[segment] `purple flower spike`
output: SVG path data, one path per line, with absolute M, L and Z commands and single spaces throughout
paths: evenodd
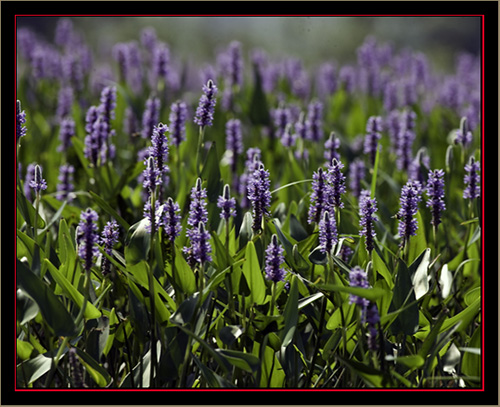
M 349 279 L 350 287 L 369 288 L 368 277 L 366 272 L 359 266 L 354 266 L 356 267 L 352 268 L 349 274 Z M 366 308 L 369 304 L 369 300 L 362 297 L 350 294 L 349 301 L 352 305 L 354 303 L 361 306 L 361 307 Z
M 371 199 L 367 196 L 360 200 L 360 206 L 359 210 L 360 218 L 360 222 L 359 224 L 361 228 L 359 234 L 365 237 L 365 246 L 368 252 L 371 253 L 374 247 L 374 239 L 376 235 L 373 224 L 378 218 L 372 215 L 377 211 L 377 204 L 376 199 Z
M 98 220 L 98 214 L 93 210 L 89 208 L 81 213 L 80 220 L 77 231 L 78 256 L 84 261 L 84 270 L 88 272 L 93 265 L 93 258 L 98 256 L 99 250 L 97 245 L 99 241 L 97 222 Z
M 67 199 L 68 201 L 72 201 L 73 197 L 70 193 L 73 191 L 73 187 L 72 183 L 73 179 L 74 167 L 68 164 L 65 164 L 60 167 L 59 172 L 59 178 L 58 176 L 59 184 L 57 185 L 57 189 L 56 198 L 59 200 L 63 200 Z
M 71 115 L 71 112 L 74 98 L 73 89 L 71 86 L 67 86 L 61 88 L 58 93 L 58 103 L 56 113 L 59 120 L 61 120 Z
M 208 220 L 208 212 L 206 208 L 207 204 L 206 200 L 207 196 L 207 190 L 202 187 L 202 182 L 201 178 L 198 178 L 195 187 L 192 188 L 190 197 L 191 199 L 189 210 L 189 214 L 187 223 L 190 227 L 194 229 L 188 230 L 187 234 L 190 238 L 190 232 L 195 229 L 201 221 L 204 225 Z
M 152 208 L 151 197 L 149 194 L 143 208 L 143 213 L 144 217 L 147 221 L 146 225 L 145 227 L 148 233 L 154 233 L 158 230 L 160 226 L 163 226 L 162 221 L 163 207 L 158 199 L 155 202 L 155 204 L 154 231 L 152 227 L 153 225 Z
M 345 177 L 341 171 L 344 166 L 339 160 L 333 159 L 331 164 L 328 168 L 327 178 L 332 187 L 332 193 L 330 197 L 331 202 L 333 206 L 339 208 L 343 208 L 344 204 L 341 200 L 341 194 L 346 193 L 345 181 Z
M 236 201 L 234 197 L 230 197 L 230 188 L 228 184 L 225 184 L 223 191 L 223 195 L 219 196 L 217 203 L 217 207 L 221 209 L 220 217 L 228 221 L 230 217 L 236 216 L 236 211 L 235 209 L 236 205 Z
M 153 134 L 154 126 L 159 122 L 160 110 L 160 98 L 150 98 L 146 100 L 145 109 L 142 118 L 142 126 L 141 137 L 145 139 L 151 138 Z
M 175 238 L 179 236 L 182 229 L 181 222 L 180 210 L 179 205 L 175 202 L 169 197 L 166 203 L 163 211 L 163 215 L 162 224 L 164 229 L 164 235 L 169 242 L 174 242 Z
M 368 120 L 366 129 L 367 133 L 365 137 L 364 144 L 364 148 L 363 152 L 366 154 L 369 154 L 370 160 L 371 165 L 373 166 L 375 162 L 376 152 L 381 138 L 382 124 L 382 118 L 379 116 L 371 116 Z
M 479 173 L 480 169 L 479 162 L 475 161 L 473 157 L 470 157 L 469 163 L 465 165 L 465 170 L 466 174 L 464 178 L 464 182 L 466 186 L 463 193 L 463 199 L 474 199 L 479 197 L 481 192 L 480 187 L 480 178 Z
M 278 239 L 276 234 L 273 234 L 271 240 L 270 244 L 266 247 L 266 264 L 265 268 L 266 278 L 272 282 L 276 283 L 280 281 L 284 281 L 284 279 L 286 272 L 282 265 L 284 262 L 284 258 L 283 254 L 284 250 L 282 246 L 279 245 Z
M 401 239 L 401 246 L 404 246 L 405 242 L 412 236 L 417 234 L 416 233 L 418 226 L 417 220 L 413 217 L 417 214 L 418 208 L 418 204 L 421 200 L 421 184 L 417 181 L 409 181 L 402 187 L 400 201 L 400 209 L 397 216 L 399 219 L 399 224 L 398 228 Z
M 280 102 L 279 106 L 275 109 L 273 109 L 271 113 L 272 115 L 275 128 L 275 133 L 277 138 L 281 139 L 282 136 L 285 130 L 287 125 L 292 121 L 292 114 L 290 108 L 285 106 L 284 102 Z
M 324 211 L 332 211 L 333 209 L 328 198 L 331 194 L 331 186 L 327 183 L 325 171 L 320 167 L 317 172 L 313 172 L 312 191 L 310 201 L 310 205 L 308 213 L 308 223 L 311 224 L 314 222 L 319 223 L 322 217 Z
M 307 118 L 305 122 L 306 128 L 306 139 L 317 142 L 321 140 L 323 137 L 322 123 L 323 105 L 320 101 L 315 101 L 308 104 L 308 109 Z
M 168 159 L 168 142 L 167 137 L 165 133 L 169 130 L 167 126 L 162 123 L 157 124 L 153 129 L 152 142 L 152 146 L 150 149 L 150 154 L 155 160 L 155 165 L 162 175 L 168 173 L 169 169 L 166 163 Z
M 171 141 L 177 148 L 180 144 L 180 143 L 186 139 L 185 129 L 185 125 L 187 118 L 187 107 L 186 103 L 181 101 L 177 101 L 171 105 L 171 111 L 169 117 L 170 127 Z
M 114 112 L 116 107 L 116 87 L 107 86 L 101 91 L 101 95 L 100 100 L 101 104 L 98 106 L 98 110 L 99 114 L 103 117 L 107 124 L 109 125 L 111 120 L 115 118 Z
M 263 216 L 269 215 L 269 211 L 271 200 L 269 173 L 264 167 L 264 166 L 261 162 L 258 168 L 252 174 L 251 172 L 247 187 L 248 191 L 248 198 L 252 204 L 253 214 L 253 221 L 252 228 L 254 232 L 260 232 Z
M 32 193 L 31 192 L 31 188 L 30 183 L 34 180 L 35 174 L 35 170 L 36 164 L 29 164 L 27 167 L 26 174 L 24 182 L 24 193 L 27 199 L 31 202 L 33 201 Z
M 149 156 L 145 163 L 147 167 L 143 172 L 143 187 L 148 190 L 149 195 L 158 185 L 162 184 L 161 183 L 161 172 L 156 167 L 156 163 L 154 157 Z
M 365 178 L 366 169 L 364 161 L 359 158 L 357 158 L 349 164 L 349 186 L 353 193 L 356 198 L 360 197 L 362 187 L 361 182 Z
M 203 89 L 204 95 L 201 96 L 194 120 L 195 124 L 199 125 L 201 127 L 212 126 L 213 118 L 216 102 L 216 98 L 218 91 L 217 87 L 211 79 L 209 79 L 206 85 L 203 85 Z
M 73 119 L 69 118 L 66 118 L 61 121 L 59 135 L 59 139 L 61 143 L 56 150 L 60 152 L 65 151 L 71 146 L 71 139 L 75 134 L 75 123 Z
M 426 206 L 431 208 L 432 216 L 431 224 L 437 227 L 441 222 L 441 213 L 445 210 L 444 193 L 444 182 L 443 178 L 445 174 L 443 170 L 439 169 L 433 171 L 429 171 L 427 184 L 426 189 L 427 195 L 429 196 L 429 200 L 427 201 Z
M 335 217 L 330 215 L 329 211 L 324 211 L 321 219 L 319 223 L 319 241 L 320 247 L 321 252 L 328 255 L 331 254 L 332 250 L 334 246 L 338 241 L 337 228 Z
M 119 236 L 118 223 L 114 220 L 108 222 L 104 227 L 101 237 L 101 243 L 104 247 L 104 251 L 111 256 L 113 247 L 118 241 Z M 102 269 L 102 274 L 105 276 L 109 274 L 111 265 L 108 259 L 103 255 L 101 267 Z
M 43 190 L 47 189 L 47 185 L 45 180 L 42 177 L 42 170 L 41 166 L 37 164 L 35 167 L 34 175 L 34 179 L 30 182 L 30 187 L 34 190 L 36 194 L 39 194 L 41 190 Z
M 378 344 L 376 340 L 377 336 L 377 325 L 380 321 L 380 317 L 376 303 L 370 302 L 366 308 L 364 314 L 364 318 L 368 326 L 368 348 L 373 351 L 378 350 Z
M 191 242 L 191 256 L 193 260 L 194 260 L 202 266 L 207 262 L 211 262 L 212 260 L 211 254 L 210 237 L 210 233 L 206 230 L 203 222 L 200 222 L 197 227 L 194 228 L 190 236 Z
M 397 148 L 396 152 L 397 156 L 396 164 L 398 169 L 408 171 L 413 159 L 412 151 L 413 143 L 416 137 L 414 129 L 415 125 L 416 114 L 412 111 L 406 111 L 402 113 L 401 118 L 400 129 L 398 135 Z
M 326 160 L 326 165 L 330 164 L 334 158 L 338 160 L 340 160 L 340 156 L 338 152 L 338 150 L 340 146 L 340 140 L 336 137 L 334 132 L 331 132 L 329 137 L 327 141 L 325 142 L 324 146 L 325 148 L 324 157 Z
M 26 135 L 27 130 L 24 124 L 26 123 L 26 112 L 21 110 L 21 102 L 17 99 L 16 106 L 16 141 L 19 142 L 20 138 Z
M 236 170 L 236 165 L 238 156 L 243 153 L 244 146 L 243 145 L 243 139 L 241 125 L 241 121 L 238 119 L 230 119 L 226 124 L 225 128 L 226 140 L 226 149 L 232 153 L 229 156 L 229 163 L 234 173 Z
M 282 145 L 286 148 L 290 148 L 294 146 L 297 137 L 296 133 L 292 134 L 292 127 L 290 123 L 288 123 L 285 128 L 281 136 L 281 141 Z

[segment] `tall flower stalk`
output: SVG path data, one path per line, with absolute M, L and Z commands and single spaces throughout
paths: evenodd
M 252 229 L 255 235 L 262 230 L 262 223 L 264 216 L 268 216 L 270 214 L 269 210 L 271 201 L 269 173 L 264 167 L 263 163 L 260 163 L 258 168 L 251 174 L 248 183 L 248 198 L 252 205 L 253 217 Z
M 432 216 L 431 223 L 433 227 L 433 233 L 436 251 L 437 254 L 437 228 L 441 221 L 442 212 L 446 209 L 444 198 L 444 172 L 441 168 L 433 171 L 429 171 L 427 184 L 426 188 L 426 192 L 429 198 L 427 201 L 426 206 L 430 208 Z
M 374 247 L 374 239 L 376 235 L 374 228 L 374 222 L 378 219 L 373 215 L 377 210 L 377 203 L 376 198 L 372 199 L 368 196 L 363 196 L 360 200 L 359 212 L 360 216 L 360 222 L 359 224 L 361 229 L 359 234 L 365 237 L 365 246 L 370 256 Z
M 398 230 L 401 241 L 401 248 L 405 248 L 408 241 L 409 241 L 410 237 L 416 235 L 418 227 L 418 221 L 413 217 L 417 214 L 418 208 L 418 204 L 421 200 L 421 184 L 417 181 L 409 181 L 402 187 L 400 201 L 400 209 L 397 215 L 399 222 Z
M 200 170 L 200 161 L 201 159 L 200 154 L 204 139 L 204 134 L 206 126 L 212 126 L 213 122 L 213 116 L 215 108 L 218 89 L 217 87 L 211 79 L 209 79 L 206 85 L 203 85 L 203 90 L 204 94 L 200 97 L 199 105 L 196 111 L 194 121 L 199 127 L 199 136 L 196 157 L 196 167 L 198 173 Z
M 284 281 L 284 279 L 286 272 L 282 266 L 284 262 L 284 258 L 283 254 L 284 250 L 282 246 L 278 242 L 277 234 L 273 234 L 271 240 L 270 244 L 266 247 L 266 264 L 265 268 L 266 278 L 272 282 L 272 287 L 271 302 L 269 312 L 271 316 L 274 315 L 274 311 L 276 298 L 276 286 L 279 281 Z

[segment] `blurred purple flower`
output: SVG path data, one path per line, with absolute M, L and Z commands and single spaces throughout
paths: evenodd
M 209 79 L 206 85 L 203 85 L 203 90 L 204 94 L 201 96 L 194 120 L 195 124 L 199 125 L 201 127 L 212 126 L 214 112 L 216 103 L 216 99 L 218 91 L 217 87 L 211 79 Z
M 282 246 L 279 244 L 278 239 L 276 234 L 273 234 L 271 240 L 270 244 L 266 247 L 266 264 L 265 268 L 266 278 L 271 281 L 275 283 L 280 281 L 284 281 L 284 279 L 286 272 L 282 265 L 284 262 L 284 258 L 283 254 L 284 250 Z
M 479 177 L 480 166 L 478 162 L 471 156 L 468 163 L 464 167 L 466 174 L 464 177 L 464 182 L 466 186 L 463 193 L 463 199 L 474 199 L 479 197 L 481 192 L 480 185 L 480 175 Z
M 253 221 L 252 228 L 254 232 L 260 232 L 263 217 L 269 215 L 269 211 L 271 200 L 269 173 L 264 167 L 263 163 L 259 163 L 259 168 L 249 174 L 249 178 L 247 187 L 248 193 L 248 198 L 252 205 L 253 215 Z
M 156 97 L 151 97 L 146 100 L 145 107 L 142 118 L 142 126 L 141 137 L 144 139 L 150 139 L 153 134 L 154 126 L 159 122 L 160 112 L 160 99 Z
M 432 216 L 431 224 L 437 227 L 441 222 L 441 213 L 445 210 L 444 193 L 444 182 L 443 178 L 445 174 L 442 169 L 434 170 L 435 171 L 430 170 L 428 176 L 428 180 L 426 188 L 426 192 L 429 198 L 426 204 L 427 207 L 431 208 Z
M 230 217 L 236 216 L 236 202 L 235 198 L 230 196 L 230 188 L 227 183 L 224 187 L 222 196 L 218 196 L 217 207 L 221 209 L 220 218 L 228 221 Z
M 319 239 L 320 251 L 325 254 L 330 255 L 335 244 L 338 242 L 337 227 L 333 211 L 331 216 L 329 210 L 324 210 L 321 219 L 319 223 Z
M 58 183 L 57 188 L 56 198 L 62 201 L 66 199 L 70 202 L 73 200 L 72 192 L 74 188 L 72 183 L 73 181 L 74 166 L 67 164 L 63 164 L 59 169 Z
M 179 147 L 180 143 L 186 139 L 185 129 L 185 125 L 187 118 L 187 106 L 185 102 L 181 101 L 176 101 L 171 105 L 171 109 L 169 117 L 170 126 L 171 142 L 177 147 Z
M 87 208 L 86 210 L 81 212 L 80 221 L 77 230 L 78 255 L 83 261 L 85 271 L 89 272 L 93 264 L 93 258 L 99 256 L 99 250 L 97 245 L 99 242 L 98 228 L 96 223 L 98 220 L 98 215 L 94 210 Z

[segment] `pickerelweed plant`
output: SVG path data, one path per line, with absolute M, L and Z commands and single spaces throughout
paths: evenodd
M 358 58 L 348 66 L 335 61 L 334 50 L 321 61 L 272 54 L 235 41 L 214 50 L 213 58 L 196 65 L 189 64 L 151 26 L 116 44 L 90 44 L 69 18 L 59 20 L 53 41 L 27 27 L 17 26 L 18 65 L 16 112 L 17 177 L 16 196 L 16 385 L 23 389 L 204 389 L 208 388 L 351 389 L 380 388 L 415 389 L 482 388 L 482 214 L 480 58 L 469 54 L 458 55 L 453 73 L 445 74 L 432 68 L 431 57 L 407 47 L 403 49 L 368 38 L 353 52 Z

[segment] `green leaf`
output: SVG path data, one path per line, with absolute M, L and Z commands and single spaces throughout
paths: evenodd
M 425 361 L 423 357 L 419 355 L 408 355 L 397 357 L 392 356 L 394 355 L 388 355 L 384 358 L 388 361 L 393 361 L 404 365 L 412 370 L 420 367 L 423 366 L 423 365 Z
M 246 353 L 240 351 L 232 350 L 216 349 L 215 351 L 223 356 L 230 364 L 250 373 L 256 372 L 260 367 L 260 362 L 259 358 L 252 354 Z
M 467 306 L 471 305 L 475 301 L 481 296 L 481 287 L 475 287 L 467 292 L 464 297 L 464 301 Z
M 175 248 L 176 253 L 175 258 L 175 271 L 177 276 L 176 279 L 177 284 L 179 285 L 185 295 L 189 295 L 193 294 L 196 290 L 196 277 L 193 271 L 185 259 L 181 251 L 176 247 Z
M 27 268 L 23 263 L 18 260 L 16 264 L 17 285 L 37 303 L 42 315 L 47 323 L 54 331 L 55 335 L 60 336 L 73 336 L 77 334 L 77 328 L 71 316 L 55 294 L 51 290 L 49 286 L 44 283 Z
M 412 304 L 399 314 L 391 326 L 391 332 L 394 334 L 403 333 L 406 335 L 411 335 L 417 332 L 419 320 L 419 310 L 412 284 L 409 271 L 405 263 L 399 258 L 395 284 L 392 301 L 388 311 L 390 312 L 398 310 L 408 304 Z
M 84 297 L 64 276 L 48 259 L 44 259 L 44 263 L 54 280 L 63 290 L 68 297 L 72 299 L 75 304 L 81 309 L 83 305 L 84 301 Z M 88 301 L 85 307 L 84 315 L 86 319 L 94 319 L 98 318 L 102 315 L 100 311 L 89 301 Z
M 17 339 L 16 340 L 16 347 L 17 357 L 22 360 L 26 360 L 30 359 L 31 356 L 35 349 L 31 343 Z
M 223 327 L 222 327 L 219 332 L 219 337 L 225 345 L 231 346 L 236 340 L 236 339 L 242 335 L 243 331 L 240 326 L 234 325 L 227 325 Z
M 425 225 L 419 210 L 416 215 L 418 226 L 417 231 L 415 236 L 410 236 L 409 242 L 407 244 L 409 245 L 408 256 L 408 263 L 410 264 L 428 247 L 425 235 L 425 231 L 424 226 Z
M 112 379 L 108 372 L 88 354 L 80 349 L 76 348 L 76 351 L 80 361 L 85 367 L 87 372 L 93 380 L 98 386 L 102 388 L 106 386 L 111 383 Z
M 385 290 L 378 288 L 371 288 L 349 287 L 351 286 L 346 287 L 341 285 L 329 284 L 322 284 L 317 286 L 320 289 L 327 290 L 325 291 L 342 292 L 352 294 L 361 297 L 365 298 L 373 302 L 382 297 L 386 294 Z
M 393 289 L 394 285 L 393 278 L 392 280 L 392 275 L 384 261 L 379 253 L 381 251 L 376 246 L 372 253 L 372 259 L 373 269 L 381 275 L 387 283 L 390 289 Z
M 427 293 L 429 289 L 428 274 L 428 270 L 430 262 L 431 250 L 427 248 L 420 255 L 410 266 L 408 270 L 412 278 L 412 283 L 414 288 L 415 296 L 417 300 L 419 299 Z
M 266 296 L 266 286 L 257 255 L 254 243 L 251 241 L 246 244 L 245 257 L 246 261 L 243 265 L 243 273 L 250 289 L 250 304 L 263 304 Z
M 290 216 L 290 224 L 289 228 L 291 237 L 297 241 L 298 242 L 308 238 L 310 236 L 309 235 L 297 218 L 293 213 Z
M 293 339 L 294 334 L 297 327 L 298 317 L 298 291 L 297 278 L 294 274 L 292 276 L 288 298 L 284 311 L 283 315 L 285 324 L 284 328 L 280 333 L 280 337 L 283 347 L 287 347 Z
M 125 241 L 125 248 L 124 252 L 127 266 L 133 265 L 145 260 L 147 261 L 150 248 L 150 244 L 151 234 L 145 229 L 148 222 L 147 218 L 142 220 L 132 225 L 128 231 Z
M 478 327 L 474 332 L 468 344 L 468 348 L 459 348 L 464 352 L 462 360 L 461 369 L 464 374 L 468 376 L 481 377 L 481 327 Z
M 377 177 L 379 162 L 381 146 L 378 146 L 376 153 L 371 182 L 371 192 L 370 194 L 372 199 L 375 198 L 375 194 L 377 183 Z

